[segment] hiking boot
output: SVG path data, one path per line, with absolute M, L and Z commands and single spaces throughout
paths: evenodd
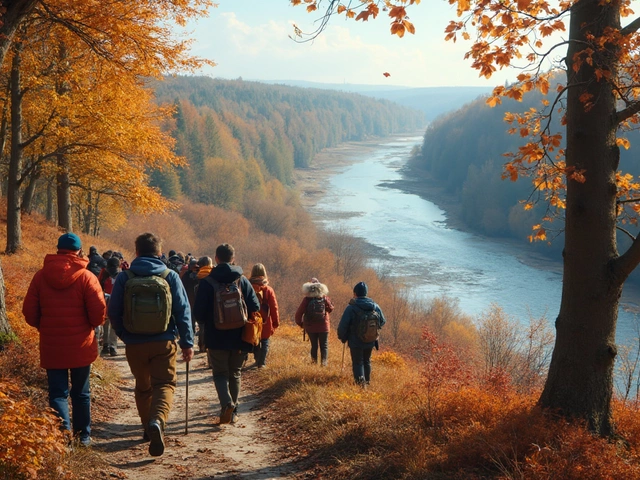
M 110 347 L 109 350 L 109 355 L 112 357 L 114 357 L 118 355 L 117 350 L 115 347 Z
M 79 437 L 79 445 L 82 447 L 86 448 L 91 446 L 91 441 L 92 443 L 91 437 L 88 435 L 83 435 Z
M 109 354 L 109 347 L 105 345 L 105 347 L 104 345 L 101 351 L 101 354 L 105 355 Z
M 156 420 L 151 420 L 148 425 L 147 432 L 150 439 L 149 452 L 150 456 L 161 456 L 164 452 L 165 447 L 162 428 L 160 423 Z
M 231 422 L 235 406 L 230 402 L 221 410 L 220 417 L 220 424 L 227 424 Z

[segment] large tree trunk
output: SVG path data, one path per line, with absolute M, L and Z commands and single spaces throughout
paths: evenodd
M 10 87 L 11 107 L 11 143 L 7 185 L 7 237 L 6 252 L 10 254 L 19 250 L 22 246 L 21 224 L 20 189 L 22 166 L 22 105 L 21 82 L 21 48 L 16 46 L 12 62 Z
M 624 279 L 614 273 L 612 266 L 618 256 L 616 244 L 616 189 L 615 174 L 618 167 L 619 153 L 616 141 L 615 101 L 611 84 L 605 81 L 595 82 L 594 67 L 584 64 L 574 73 L 574 54 L 583 50 L 589 42 L 588 32 L 600 37 L 606 27 L 619 28 L 620 21 L 617 3 L 601 2 L 597 0 L 581 0 L 572 7 L 569 37 L 571 41 L 566 59 L 569 90 L 567 97 L 567 166 L 584 172 L 585 183 L 567 179 L 563 289 L 560 311 L 556 321 L 556 340 L 547 380 L 539 402 L 542 406 L 559 412 L 565 416 L 586 420 L 591 430 L 604 436 L 614 433 L 610 406 L 613 390 L 613 372 L 616 353 L 615 335 L 619 300 Z M 602 55 L 593 61 L 607 64 L 614 77 L 618 74 L 612 55 L 605 59 Z M 592 107 L 587 109 L 579 97 L 584 94 L 591 94 Z
M 2 65 L 13 40 L 14 35 L 18 27 L 25 17 L 30 14 L 40 0 L 2 0 L 0 4 L 2 8 L 6 9 L 0 20 L 0 65 Z
M 6 311 L 5 294 L 5 289 L 3 273 L 1 261 L 0 262 L 0 337 L 4 336 L 8 336 L 12 334 L 12 330 L 9 323 Z

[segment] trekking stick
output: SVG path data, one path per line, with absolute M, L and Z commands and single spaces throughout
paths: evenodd
M 303 327 L 303 342 L 307 341 L 306 340 L 306 329 L 305 331 Z
M 341 374 L 344 370 L 345 352 L 346 350 L 346 343 L 347 342 L 343 343 L 342 364 L 341 367 Z
M 188 433 L 188 420 L 189 414 L 188 416 L 189 402 L 189 370 L 190 362 L 186 362 L 186 387 L 185 410 L 185 435 L 189 434 Z

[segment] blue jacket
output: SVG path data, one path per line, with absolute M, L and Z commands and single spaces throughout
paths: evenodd
M 347 341 L 350 348 L 373 348 L 376 342 L 364 343 L 357 337 L 356 324 L 358 317 L 358 310 L 361 309 L 367 311 L 371 311 L 375 310 L 378 314 L 380 318 L 379 328 L 387 322 L 379 306 L 369 297 L 358 297 L 351 299 L 342 316 L 338 328 L 338 337 L 343 343 Z
M 108 314 L 111 324 L 119 338 L 126 344 L 137 344 L 158 341 L 173 341 L 179 336 L 179 344 L 182 349 L 193 347 L 193 333 L 191 319 L 191 312 L 186 292 L 179 276 L 176 272 L 170 271 L 166 278 L 171 290 L 172 298 L 172 318 L 166 332 L 154 335 L 145 335 L 129 333 L 123 326 L 124 300 L 124 290 L 125 284 L 128 279 L 126 272 L 120 273 L 117 277 L 111 295 L 108 307 Z M 133 273 L 140 276 L 161 275 L 167 267 L 157 256 L 139 256 L 132 261 L 130 268 Z
M 194 316 L 199 325 L 204 326 L 205 338 L 205 344 L 208 349 L 215 350 L 229 350 L 251 352 L 254 346 L 241 340 L 243 328 L 228 330 L 219 330 L 214 327 L 214 287 L 203 278 L 199 284 L 194 303 Z M 209 276 L 221 283 L 231 283 L 240 278 L 240 288 L 246 304 L 249 315 L 260 310 L 260 304 L 255 292 L 248 279 L 242 275 L 242 267 L 225 263 L 220 263 L 212 270 Z

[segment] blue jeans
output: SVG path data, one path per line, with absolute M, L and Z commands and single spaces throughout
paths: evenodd
M 318 355 L 318 346 L 320 349 L 322 365 L 326 365 L 328 357 L 328 340 L 329 332 L 313 333 L 307 332 L 311 343 L 311 347 L 310 354 L 312 359 L 314 363 L 317 363 Z
M 257 366 L 262 366 L 266 365 L 266 359 L 269 348 L 269 339 L 263 339 L 258 346 L 254 347 L 254 358 Z
M 209 361 L 213 371 L 213 379 L 220 403 L 223 408 L 230 403 L 232 403 L 237 406 L 241 385 L 241 369 L 248 356 L 246 352 L 223 350 L 207 350 Z
M 365 383 L 370 383 L 371 365 L 371 356 L 373 347 L 367 348 L 356 348 L 350 347 L 350 351 L 352 360 L 352 366 L 355 383 L 362 383 L 363 379 Z
M 70 430 L 71 426 L 68 402 L 70 392 L 72 405 L 73 432 L 81 437 L 89 437 L 91 432 L 90 425 L 91 421 L 90 402 L 90 384 L 89 379 L 91 366 L 68 369 L 48 369 L 47 372 L 49 395 L 49 405 L 58 415 L 62 422 L 62 428 L 66 430 Z M 69 393 L 69 370 L 71 374 L 71 390 Z

